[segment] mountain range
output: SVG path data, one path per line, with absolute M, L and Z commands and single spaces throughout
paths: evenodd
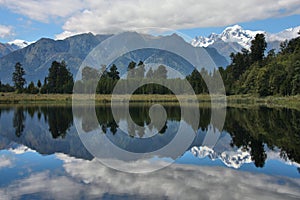
M 226 57 L 229 62 L 231 57 L 229 57 L 232 52 L 235 53 L 239 52 L 243 48 L 250 50 L 251 42 L 257 34 L 261 33 L 265 35 L 266 40 L 268 44 L 267 51 L 274 49 L 278 51 L 280 47 L 280 43 L 285 40 L 289 40 L 297 37 L 300 30 L 300 26 L 284 30 L 278 33 L 269 33 L 265 31 L 258 31 L 244 30 L 240 25 L 236 25 L 225 28 L 223 32 L 219 34 L 213 33 L 207 37 L 199 36 L 195 37 L 191 42 L 192 45 L 196 47 L 209 47 L 214 48 L 222 55 Z
M 15 40 L 10 42 L 4 43 L 0 43 L 0 58 L 10 53 L 19 49 L 20 49 L 24 48 L 34 42 L 28 42 L 24 40 L 21 40 L 17 39 Z
M 92 33 L 88 33 L 77 35 L 61 40 L 55 40 L 47 38 L 43 38 L 21 49 L 12 52 L 0 58 L 0 80 L 4 83 L 10 83 L 12 82 L 11 78 L 16 62 L 20 62 L 22 65 L 26 73 L 25 78 L 27 82 L 32 81 L 36 82 L 39 80 L 43 81 L 44 77 L 48 76 L 48 70 L 54 60 L 59 61 L 64 60 L 73 75 L 75 75 L 87 55 L 98 45 L 104 41 L 103 45 L 103 49 L 109 49 L 108 53 L 113 53 L 112 51 L 118 51 L 123 48 L 126 48 L 126 44 L 137 47 L 145 45 L 157 49 L 179 49 L 187 54 L 192 58 L 196 55 L 201 56 L 197 59 L 202 59 L 202 66 L 197 67 L 205 67 L 208 54 L 217 66 L 224 66 L 228 65 L 228 61 L 213 48 L 195 48 L 179 36 L 175 34 L 167 36 L 154 36 L 132 32 L 124 32 L 109 40 L 105 40 L 113 36 L 111 35 L 93 35 Z M 156 51 L 150 52 L 144 49 L 140 52 L 127 55 L 125 61 L 128 63 L 123 63 L 123 67 L 116 66 L 121 70 L 124 70 L 128 65 L 130 60 L 138 61 L 141 60 L 143 61 L 148 60 L 152 62 L 155 60 L 160 62 L 170 64 L 170 59 L 179 60 L 176 56 L 170 56 L 170 54 L 158 53 Z M 100 66 L 108 63 L 100 63 L 96 66 Z M 188 69 L 188 67 L 182 66 L 181 69 Z M 182 70 L 186 73 L 190 73 L 191 71 Z
M 114 35 L 94 35 L 90 33 L 76 35 L 62 40 L 55 40 L 47 38 L 42 38 L 35 42 L 27 42 L 23 40 L 17 40 L 10 42 L 4 44 L 0 43 L 0 81 L 3 83 L 12 83 L 11 77 L 16 62 L 20 62 L 25 69 L 27 82 L 32 81 L 43 80 L 47 75 L 52 62 L 55 60 L 60 61 L 64 60 L 67 64 L 71 72 L 75 75 L 87 55 L 99 44 Z M 130 43 L 139 44 L 146 44 L 155 48 L 180 49 L 193 57 L 194 53 L 201 55 L 203 59 L 205 55 L 209 55 L 217 66 L 226 67 L 230 62 L 230 54 L 238 52 L 243 48 L 250 49 L 251 42 L 257 33 L 264 33 L 268 44 L 267 51 L 273 49 L 278 50 L 282 41 L 297 37 L 300 26 L 298 27 L 287 29 L 275 34 L 268 33 L 264 31 L 258 31 L 244 30 L 240 25 L 236 25 L 228 27 L 220 34 L 213 33 L 207 37 L 197 36 L 189 43 L 185 41 L 179 36 L 175 34 L 167 36 L 154 36 L 136 33 L 137 32 L 127 32 L 119 34 L 113 41 L 108 42 L 103 47 L 109 49 L 113 43 L 115 49 L 117 49 L 119 44 Z M 123 71 L 131 60 L 138 62 L 141 60 L 149 63 L 159 61 L 168 65 L 173 65 L 176 63 L 174 67 L 185 74 L 190 73 L 191 67 L 187 62 L 179 59 L 178 56 L 155 50 L 141 50 L 141 51 L 128 53 L 122 58 L 117 59 L 119 69 Z M 203 62 L 204 68 L 207 63 Z

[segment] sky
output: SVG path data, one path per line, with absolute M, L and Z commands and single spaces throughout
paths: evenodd
M 80 33 L 91 32 L 95 34 L 107 34 L 116 33 L 124 31 L 134 31 L 150 33 L 154 30 L 159 33 L 168 30 L 168 32 L 177 31 L 187 36 L 187 38 L 193 38 L 196 36 L 208 36 L 211 32 L 220 33 L 225 27 L 236 24 L 241 25 L 244 29 L 255 30 L 263 30 L 273 33 L 292 27 L 300 26 L 300 0 L 233 0 L 229 1 L 225 0 L 214 0 L 210 1 L 198 0 L 127 0 L 101 0 L 97 1 L 89 0 L 28 0 L 24 1 L 14 0 L 0 0 L 0 42 L 4 43 L 16 39 L 22 39 L 28 41 L 35 41 L 43 37 L 58 39 L 63 39 L 66 37 Z

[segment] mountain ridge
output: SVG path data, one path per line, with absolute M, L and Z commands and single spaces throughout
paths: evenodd
M 230 26 L 224 29 L 220 34 L 212 33 L 207 37 L 201 36 L 197 36 L 190 42 L 193 46 L 198 47 L 206 47 L 215 48 L 219 53 L 227 58 L 228 62 L 230 62 L 230 54 L 240 52 L 243 48 L 249 50 L 250 50 L 251 42 L 255 37 L 259 33 L 265 34 L 266 42 L 268 43 L 266 51 L 267 52 L 272 49 L 275 49 L 276 52 L 279 51 L 281 42 L 295 38 L 298 36 L 298 31 L 300 30 L 300 26 L 283 30 L 277 33 L 269 33 L 265 31 L 260 30 L 256 31 L 246 30 L 242 28 L 242 27 L 238 25 L 233 25 L 235 26 Z
M 104 48 L 115 49 L 120 48 L 118 44 L 129 45 L 147 44 L 156 48 L 165 46 L 168 49 L 176 48 L 186 52 L 191 52 L 190 57 L 196 52 L 200 53 L 203 58 L 205 54 L 213 58 L 213 61 L 219 66 L 226 66 L 228 63 L 225 58 L 216 51 L 196 48 L 185 41 L 179 36 L 174 34 L 173 35 L 156 37 L 138 33 L 136 32 L 125 32 L 118 35 L 120 36 L 113 39 L 117 41 L 107 41 L 106 39 L 113 36 L 111 35 L 94 35 L 91 33 L 86 33 L 69 37 L 63 40 L 55 40 L 47 38 L 42 38 L 36 42 L 0 58 L 0 80 L 4 83 L 11 83 L 11 76 L 16 62 L 20 62 L 24 68 L 26 73 L 25 78 L 28 82 L 32 81 L 35 82 L 42 80 L 48 75 L 48 70 L 54 60 L 59 61 L 64 60 L 69 68 L 72 74 L 75 75 L 88 54 L 98 45 L 105 40 L 105 44 Z

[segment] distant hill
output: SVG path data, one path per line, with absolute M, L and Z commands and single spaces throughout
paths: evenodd
M 63 40 L 56 40 L 43 38 L 34 43 L 29 45 L 26 47 L 13 52 L 1 58 L 0 59 L 0 80 L 4 83 L 12 83 L 11 78 L 14 68 L 15 62 L 20 62 L 23 66 L 26 72 L 25 80 L 37 82 L 40 78 L 41 82 L 47 74 L 52 62 L 55 60 L 59 61 L 64 60 L 74 75 L 76 74 L 82 62 L 91 51 L 99 44 L 112 36 L 113 35 L 94 35 L 90 33 L 72 36 Z M 210 55 L 214 63 L 218 66 L 227 66 L 228 64 L 227 60 L 214 49 L 209 49 L 194 47 L 177 35 L 155 37 L 150 35 L 145 35 L 134 32 L 125 32 L 115 37 L 113 41 L 106 42 L 104 48 L 108 48 L 118 50 L 118 45 L 125 41 L 129 44 L 136 45 L 146 43 L 158 48 L 164 46 L 171 49 L 176 47 L 187 53 L 192 57 L 197 54 L 201 55 L 203 59 L 208 54 Z M 159 59 L 166 60 L 170 59 L 168 54 L 155 54 L 147 52 L 140 52 L 138 57 L 135 57 L 136 60 Z M 122 67 L 117 67 L 124 70 L 127 67 L 125 62 Z M 203 60 L 203 66 L 197 66 L 200 67 L 205 67 L 205 63 Z M 184 69 L 187 66 L 179 66 Z M 134 58 L 127 57 L 129 60 Z M 189 73 L 192 70 L 188 70 Z
M 101 42 L 112 35 L 99 35 L 95 36 L 90 33 L 73 36 L 64 40 L 56 40 L 45 38 L 43 38 L 32 44 L 24 48 L 15 51 L 1 58 L 0 59 L 0 80 L 4 83 L 11 83 L 11 75 L 13 72 L 15 63 L 20 62 L 24 68 L 26 72 L 25 80 L 37 82 L 40 78 L 41 82 L 48 73 L 48 68 L 50 68 L 51 64 L 54 60 L 59 60 L 57 61 L 65 60 L 72 73 L 75 73 L 79 67 L 82 61 L 91 50 Z

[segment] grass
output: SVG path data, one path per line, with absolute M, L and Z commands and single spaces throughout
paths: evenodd
M 285 97 L 275 96 L 259 97 L 251 95 L 233 95 L 227 97 L 227 103 L 228 105 L 233 107 L 240 106 L 259 106 L 278 107 L 283 107 L 296 109 L 300 110 L 300 95 L 292 96 L 283 96 Z
M 236 107 L 247 106 L 245 107 L 254 106 L 284 107 L 299 109 L 300 111 L 300 95 L 294 96 L 288 96 L 284 97 L 274 96 L 264 97 L 264 98 L 251 95 L 233 95 L 227 97 L 227 105 L 232 107 Z M 33 104 L 40 103 L 55 104 L 59 103 L 70 104 L 72 103 L 72 94 L 28 94 L 6 93 L 0 93 L 0 104 Z M 195 103 L 193 96 L 185 95 L 180 95 L 177 100 L 176 95 L 162 95 L 155 94 L 151 95 L 119 95 L 115 96 L 114 101 L 123 102 L 129 97 L 131 102 L 142 103 L 174 103 L 174 104 L 178 103 L 178 99 L 187 104 Z M 97 103 L 106 103 L 111 102 L 111 95 L 100 95 L 98 94 L 94 96 Z M 197 95 L 198 101 L 203 104 L 210 104 L 211 100 L 211 95 Z M 76 100 L 83 101 L 90 100 L 94 99 L 92 95 L 76 95 Z M 213 101 L 220 101 L 219 96 L 213 96 Z

